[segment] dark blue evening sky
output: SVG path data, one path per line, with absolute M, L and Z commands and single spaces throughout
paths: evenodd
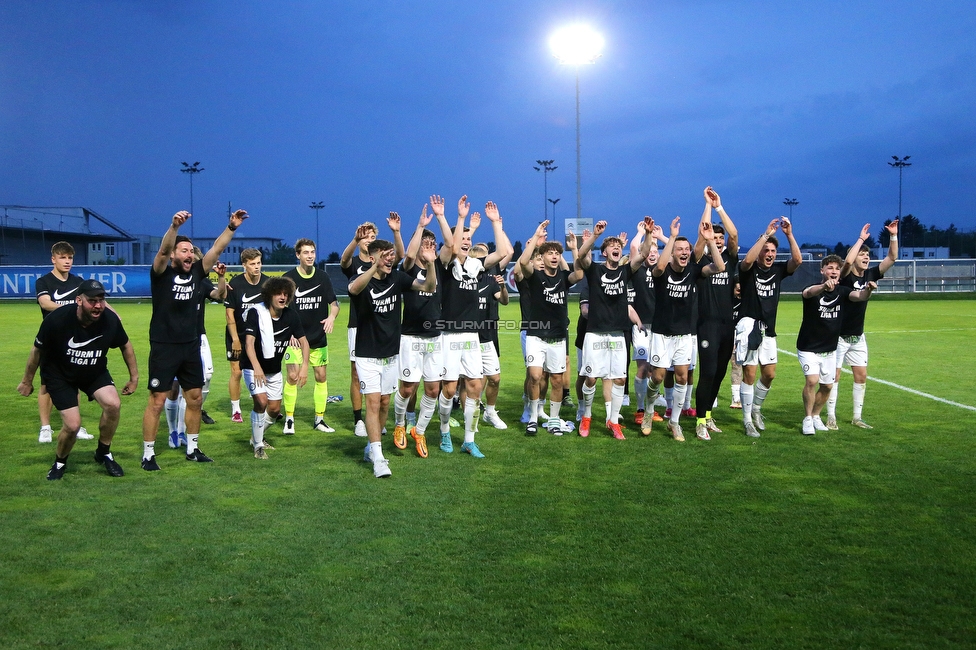
M 876 234 L 884 220 L 898 214 L 898 173 L 887 165 L 893 155 L 911 155 L 914 165 L 905 172 L 904 209 L 928 224 L 971 230 L 976 160 L 976 53 L 976 6 L 971 2 L 537 2 L 295 2 L 7 0 L 0 5 L 0 204 L 89 207 L 135 233 L 162 234 L 175 210 L 188 208 L 188 182 L 179 161 L 200 161 L 205 170 L 195 178 L 196 233 L 216 233 L 225 221 L 227 201 L 253 214 L 242 232 L 285 238 L 315 235 L 311 201 L 323 201 L 320 252 L 341 250 L 361 220 L 384 221 L 388 210 L 398 210 L 411 228 L 428 194 L 442 193 L 451 205 L 465 192 L 476 206 L 497 201 L 512 240 L 525 240 L 542 216 L 544 179 L 532 167 L 536 158 L 554 159 L 558 169 L 549 176 L 549 197 L 560 198 L 558 220 L 575 215 L 575 136 L 574 69 L 560 65 L 548 50 L 548 36 L 561 25 L 586 21 L 607 39 L 603 57 L 581 70 L 582 107 L 583 216 L 609 220 L 611 230 L 632 229 L 640 217 L 699 219 L 704 185 L 714 185 L 748 242 L 795 197 L 794 222 L 799 241 L 852 241 L 867 220 Z

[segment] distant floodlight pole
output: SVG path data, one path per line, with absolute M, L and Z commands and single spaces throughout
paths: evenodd
M 552 165 L 555 160 L 537 160 L 536 162 L 539 166 L 532 167 L 537 171 L 542 171 L 544 174 L 544 218 L 548 220 L 548 202 L 547 179 L 547 175 L 548 173 L 557 169 L 557 167 Z
M 316 262 L 319 255 L 318 239 L 319 241 L 319 212 L 324 206 L 324 202 L 312 202 L 308 207 L 315 210 L 316 228 L 316 237 L 315 241 L 316 257 Z
M 791 198 L 787 198 L 783 201 L 784 205 L 789 206 L 789 218 L 792 223 L 792 212 L 793 206 L 798 205 L 799 201 L 795 198 L 789 199 Z
M 558 198 L 555 199 L 548 199 L 548 202 L 552 204 L 553 208 L 553 215 L 552 219 L 551 224 L 556 224 L 556 204 L 562 199 Z M 557 231 L 553 230 L 554 234 Z
M 900 221 L 902 214 L 902 176 L 904 168 L 911 166 L 912 163 L 907 162 L 911 156 L 904 156 L 902 159 L 897 156 L 891 156 L 895 162 L 888 162 L 889 165 L 898 169 L 899 173 L 899 201 L 898 218 Z
M 579 24 L 565 27 L 556 32 L 549 41 L 550 47 L 554 55 L 562 64 L 576 66 L 576 149 L 577 177 L 576 181 L 577 205 L 577 219 L 582 219 L 581 192 L 580 118 L 580 87 L 579 76 L 580 66 L 586 64 L 593 64 L 601 55 L 605 40 L 601 35 L 585 25 Z
M 190 182 L 190 209 L 191 217 L 190 221 L 191 227 L 191 239 L 193 239 L 194 231 L 194 225 L 195 221 L 193 213 L 193 177 L 205 169 L 199 167 L 200 163 L 199 160 L 191 165 L 186 162 L 182 162 L 183 169 L 181 169 L 181 172 L 189 174 Z

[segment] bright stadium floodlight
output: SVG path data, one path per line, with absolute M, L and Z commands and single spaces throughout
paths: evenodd
M 577 65 L 592 64 L 601 55 L 604 44 L 603 36 L 586 25 L 576 24 L 559 29 L 550 39 L 549 44 L 554 55 L 562 64 L 571 65 Z

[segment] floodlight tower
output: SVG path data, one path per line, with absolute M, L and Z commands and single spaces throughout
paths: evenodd
M 911 166 L 912 163 L 907 162 L 911 156 L 904 156 L 902 159 L 897 156 L 892 156 L 895 162 L 888 162 L 889 165 L 898 169 L 899 173 L 899 201 L 898 218 L 900 221 L 902 214 L 902 176 L 904 168 Z
M 548 202 L 547 179 L 547 174 L 552 171 L 556 171 L 557 167 L 552 165 L 555 160 L 537 160 L 536 162 L 539 166 L 532 167 L 537 171 L 542 171 L 544 175 L 544 218 L 548 220 Z
M 199 166 L 201 162 L 197 161 L 191 165 L 186 162 L 181 163 L 183 167 L 180 171 L 188 174 L 190 179 L 190 209 L 191 217 L 190 221 L 191 225 L 191 239 L 193 239 L 194 231 L 195 216 L 193 212 L 193 179 L 195 175 L 205 170 Z
M 319 255 L 319 242 L 318 244 L 319 236 L 319 212 L 324 206 L 324 202 L 312 202 L 308 207 L 315 210 L 316 230 L 315 248 L 316 250 L 316 262 Z
M 796 198 L 789 199 L 791 198 L 787 198 L 782 202 L 789 207 L 789 218 L 792 223 L 792 211 L 793 207 L 799 203 Z
M 576 70 L 576 167 L 577 219 L 582 219 L 581 194 L 580 118 L 580 90 L 579 73 L 581 65 L 592 64 L 602 55 L 602 50 L 605 43 L 603 36 L 585 25 L 578 24 L 565 27 L 557 31 L 550 39 L 549 44 L 554 55 L 562 64 L 575 66 Z

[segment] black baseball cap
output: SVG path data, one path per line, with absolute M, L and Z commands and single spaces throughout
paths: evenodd
M 82 294 L 89 298 L 105 297 L 106 291 L 102 283 L 94 279 L 89 280 L 85 280 L 79 287 L 79 294 Z

